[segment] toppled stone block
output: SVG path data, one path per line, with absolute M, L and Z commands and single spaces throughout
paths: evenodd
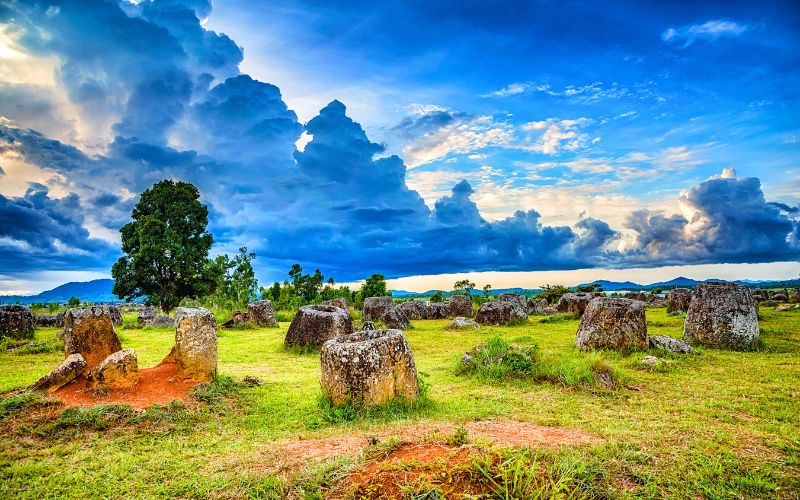
M 110 355 L 88 373 L 87 378 L 88 387 L 95 390 L 110 390 L 127 388 L 135 385 L 138 380 L 138 363 L 136 354 L 134 349 L 124 349 Z
M 30 387 L 31 390 L 37 390 L 50 392 L 54 392 L 78 377 L 86 370 L 87 366 L 86 362 L 80 354 L 71 354 L 63 361 L 60 366 L 41 378 Z

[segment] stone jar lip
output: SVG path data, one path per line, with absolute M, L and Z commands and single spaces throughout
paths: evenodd
M 614 304 L 612 305 L 620 306 L 642 308 L 644 307 L 641 301 L 633 299 L 614 297 L 597 297 L 591 300 L 593 301 L 597 301 L 601 303 L 608 304 Z
M 341 313 L 343 310 L 339 307 L 327 304 L 317 304 L 313 305 L 302 306 L 300 309 L 303 309 L 307 311 L 310 311 L 326 313 Z
M 0 305 L 0 308 L 5 311 L 29 311 L 30 309 L 28 306 L 19 304 L 2 304 L 4 305 Z
M 100 316 L 104 314 L 110 314 L 110 307 L 106 305 L 94 305 L 87 307 L 81 307 L 71 308 L 65 311 L 65 315 L 70 314 L 73 318 L 93 316 Z
M 330 344 L 330 346 L 335 346 L 336 344 L 347 345 L 353 345 L 366 346 L 370 344 L 375 343 L 387 338 L 404 335 L 402 331 L 397 329 L 383 329 L 379 330 L 368 330 L 356 332 L 351 334 L 342 336 L 326 341 L 326 344 Z

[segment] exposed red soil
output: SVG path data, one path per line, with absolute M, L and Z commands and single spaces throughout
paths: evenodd
M 137 384 L 130 388 L 114 390 L 106 394 L 94 394 L 87 386 L 85 377 L 80 377 L 55 392 L 50 396 L 61 400 L 67 406 L 93 407 L 102 404 L 127 404 L 139 410 L 153 404 L 167 404 L 175 400 L 182 400 L 186 398 L 191 390 L 198 383 L 192 380 L 180 380 L 178 377 L 177 364 L 165 362 L 157 366 L 139 370 Z
M 403 496 L 403 487 L 409 488 L 416 484 L 427 484 L 438 483 L 439 487 L 444 487 L 445 497 L 460 496 L 467 494 L 476 495 L 484 492 L 481 485 L 469 479 L 467 474 L 458 474 L 459 465 L 468 463 L 471 451 L 466 448 L 455 448 L 439 444 L 414 444 L 406 443 L 386 456 L 369 462 L 341 482 L 339 491 L 331 493 L 328 498 L 338 498 L 339 493 L 347 493 L 347 496 L 358 498 L 398 498 Z
M 284 445 L 281 455 L 284 459 L 283 466 L 289 468 L 293 465 L 311 460 L 318 460 L 340 456 L 357 454 L 366 447 L 370 438 L 375 435 L 382 440 L 391 437 L 397 437 L 408 442 L 420 441 L 437 429 L 445 436 L 451 434 L 457 425 L 452 423 L 428 423 L 416 425 L 403 425 L 386 427 L 377 433 L 364 431 L 318 439 L 289 442 Z M 523 447 L 528 446 L 557 446 L 581 444 L 599 441 L 596 436 L 578 430 L 559 427 L 552 427 L 511 420 L 486 420 L 462 424 L 468 431 L 470 440 L 481 439 L 499 446 Z

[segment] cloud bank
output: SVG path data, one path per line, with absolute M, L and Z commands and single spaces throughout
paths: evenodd
M 406 182 L 407 166 L 424 165 L 454 154 L 470 154 L 487 147 L 524 149 L 548 156 L 587 145 L 589 118 L 545 119 L 516 128 L 491 116 L 470 115 L 437 108 L 422 108 L 392 130 L 409 141 L 402 156 L 385 156 L 386 146 L 370 140 L 360 124 L 349 118 L 345 104 L 333 100 L 305 125 L 283 100 L 279 88 L 241 73 L 242 49 L 226 35 L 207 30 L 201 22 L 211 11 L 210 1 L 148 0 L 137 4 L 79 0 L 55 5 L 45 2 L 13 2 L 0 9 L 0 21 L 16 46 L 34 60 L 53 65 L 53 92 L 41 93 L 37 82 L 0 86 L 0 103 L 10 99 L 26 110 L 0 109 L 0 165 L 23 163 L 43 171 L 49 180 L 30 184 L 22 196 L 0 195 L 0 273 L 47 269 L 95 269 L 109 267 L 120 251 L 116 238 L 140 192 L 164 177 L 196 183 L 210 209 L 210 228 L 216 239 L 215 252 L 232 251 L 245 244 L 258 254 L 259 274 L 278 278 L 294 261 L 342 280 L 358 279 L 377 271 L 392 276 L 490 270 L 503 271 L 644 266 L 722 262 L 765 262 L 795 258 L 800 247 L 798 208 L 766 202 L 758 179 L 727 175 L 709 179 L 680 194 L 681 214 L 639 209 L 625 218 L 625 229 L 635 236 L 623 244 L 620 229 L 588 216 L 572 227 L 544 225 L 537 210 L 519 210 L 503 220 L 487 221 L 473 200 L 474 187 L 462 179 L 430 208 Z M 65 123 L 72 129 L 54 138 L 40 130 L 42 123 Z M 607 87 L 565 89 L 562 94 L 591 95 Z M 300 152 L 294 145 L 305 131 L 311 138 Z M 509 96 L 530 90 L 508 87 L 503 95 Z M 2 169 L 0 179 L 13 175 Z

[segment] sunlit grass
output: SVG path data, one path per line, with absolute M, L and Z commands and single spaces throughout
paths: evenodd
M 39 402 L 19 399 L 5 404 L 0 424 L 0 494 L 1 498 L 60 496 L 281 496 L 303 479 L 280 477 L 265 456 L 277 451 L 279 440 L 344 435 L 356 430 L 377 431 L 388 424 L 423 422 L 457 423 L 489 418 L 505 418 L 578 429 L 598 437 L 594 444 L 545 451 L 548 466 L 569 465 L 559 477 L 586 479 L 590 495 L 670 497 L 791 497 L 800 493 L 800 397 L 800 311 L 778 312 L 762 306 L 763 349 L 745 353 L 699 349 L 692 356 L 666 355 L 672 363 L 666 371 L 641 370 L 638 362 L 646 353 L 580 352 L 573 346 L 578 320 L 570 318 L 551 320 L 533 317 L 524 325 L 463 331 L 445 330 L 448 320 L 416 321 L 407 334 L 418 368 L 430 385 L 428 405 L 361 418 L 329 418 L 321 404 L 319 354 L 295 352 L 282 348 L 288 322 L 282 319 L 278 328 L 219 330 L 219 372 L 231 382 L 207 389 L 185 406 L 152 411 L 159 418 L 144 419 L 129 410 L 73 411 L 63 416 L 40 414 Z M 536 357 L 547 377 L 475 377 L 457 370 L 463 352 L 494 337 L 522 346 L 537 345 Z M 28 386 L 63 360 L 61 351 L 21 354 L 0 351 L 0 392 Z M 142 368 L 158 364 L 174 344 L 174 328 L 118 328 L 124 347 L 135 348 Z M 683 317 L 667 316 L 664 309 L 647 309 L 649 333 L 681 336 Z M 620 383 L 608 391 L 589 383 L 598 364 L 604 364 Z M 37 330 L 35 342 L 57 343 L 57 328 Z M 248 375 L 260 378 L 262 386 L 230 384 Z M 54 425 L 52 436 L 40 431 Z

